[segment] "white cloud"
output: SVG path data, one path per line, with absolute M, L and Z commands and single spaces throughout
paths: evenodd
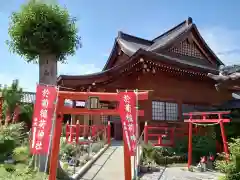
M 240 43 L 239 45 L 240 39 L 240 30 L 236 30 L 225 28 L 219 27 L 215 27 L 213 28 L 205 28 L 200 31 L 201 34 L 209 46 L 226 65 L 239 64 L 240 64 Z
M 101 68 L 96 67 L 94 64 L 88 64 L 74 63 L 70 63 L 72 62 L 65 64 L 59 64 L 59 74 L 70 75 L 78 75 L 89 74 L 101 71 Z

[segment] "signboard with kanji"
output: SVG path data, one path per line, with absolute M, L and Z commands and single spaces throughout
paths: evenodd
M 136 94 L 133 92 L 120 92 L 119 95 L 119 111 L 121 119 L 123 130 L 123 136 L 127 144 L 129 151 L 130 155 L 135 155 L 136 149 L 136 142 L 137 144 L 136 135 Z
M 54 115 L 55 103 L 57 95 L 57 91 L 56 87 L 52 86 L 37 85 L 36 96 L 36 100 L 34 108 L 33 120 L 32 125 L 32 132 L 31 145 L 30 149 L 32 154 L 46 154 L 48 153 L 52 123 L 53 115 Z

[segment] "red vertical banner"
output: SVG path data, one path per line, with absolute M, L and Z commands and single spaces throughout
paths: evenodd
M 57 91 L 56 87 L 52 86 L 37 85 L 36 96 L 36 98 L 34 108 L 32 127 L 32 132 L 31 145 L 30 149 L 32 154 L 46 154 L 48 153 L 52 123 L 53 115 L 54 115 L 55 103 L 57 95 Z
M 124 137 L 128 147 L 131 156 L 135 155 L 136 149 L 136 142 L 137 144 L 136 135 L 136 94 L 133 92 L 120 92 L 119 95 L 119 111 L 122 123 L 123 131 L 123 139 Z

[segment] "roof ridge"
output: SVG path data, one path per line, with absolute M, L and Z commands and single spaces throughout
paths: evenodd
M 188 26 L 194 23 L 193 22 L 193 21 L 191 17 L 187 17 L 189 18 L 186 20 L 185 20 L 179 24 L 175 26 L 169 30 L 165 32 L 159 36 L 153 39 L 152 41 L 154 41 L 154 42 L 159 39 L 171 33 L 175 30 L 185 25 Z
M 158 41 L 156 41 L 153 43 L 154 44 L 150 46 L 148 50 L 153 51 L 160 50 L 158 49 L 163 49 L 170 44 L 175 42 L 177 38 L 178 39 L 184 37 L 186 34 L 190 32 L 193 27 L 193 24 L 188 25 L 190 26 L 186 26 L 186 28 L 184 28 L 184 29 L 174 36 L 172 38 L 168 39 L 164 42 L 164 38 L 163 38 L 164 36 L 161 37 L 161 39 L 159 38 L 160 40 Z M 166 35 L 165 37 L 167 37 L 167 34 Z M 170 37 L 171 35 L 168 34 Z M 162 43 L 163 42 L 165 43 Z
M 131 38 L 137 39 L 141 41 L 145 41 L 151 43 L 153 43 L 153 41 L 139 37 L 129 34 L 125 33 L 121 31 L 118 31 L 118 35 L 117 38 L 124 38 L 124 36 L 127 36 Z

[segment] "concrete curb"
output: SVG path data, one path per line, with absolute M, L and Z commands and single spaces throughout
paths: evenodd
M 80 170 L 70 177 L 75 180 L 84 175 L 91 167 L 98 158 L 109 148 L 109 145 L 108 144 L 104 146 L 105 147 L 101 149 L 98 153 L 94 155 L 92 159 L 89 161 L 83 166 L 82 167 Z

